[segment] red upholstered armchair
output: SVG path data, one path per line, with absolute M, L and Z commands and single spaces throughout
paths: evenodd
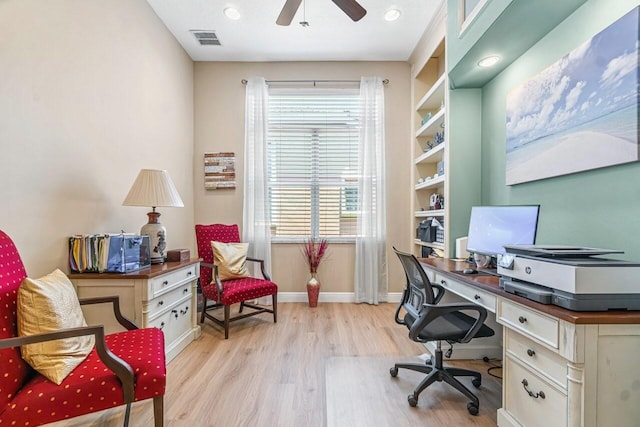
M 200 323 L 204 322 L 205 317 L 224 327 L 225 339 L 228 339 L 230 322 L 265 312 L 273 313 L 274 323 L 277 323 L 277 285 L 273 283 L 265 270 L 263 260 L 247 257 L 247 261 L 259 262 L 264 279 L 249 277 L 221 281 L 218 275 L 218 266 L 214 265 L 214 257 L 211 242 L 234 243 L 240 242 L 239 230 L 237 225 L 212 224 L 213 225 L 196 225 L 195 227 L 199 257 L 203 260 L 200 265 L 200 280 L 203 299 L 203 307 Z M 258 306 L 245 301 L 270 295 L 272 296 L 272 309 Z M 224 319 L 220 320 L 207 312 L 219 308 L 224 308 Z M 231 317 L 231 305 L 240 302 L 239 315 Z M 242 314 L 244 307 L 249 307 L 252 311 Z M 212 300 L 213 304 L 207 305 L 207 300 Z
M 113 303 L 115 317 L 128 331 L 105 335 L 103 325 L 66 329 L 55 332 L 17 337 L 17 299 L 18 289 L 26 275 L 22 261 L 12 241 L 4 232 L 0 231 L 0 426 L 34 426 L 74 417 L 126 404 L 125 427 L 128 423 L 131 402 L 153 398 L 155 427 L 163 427 L 163 397 L 165 392 L 166 370 L 163 332 L 156 328 L 138 329 L 134 324 L 121 315 L 117 297 L 96 298 L 80 300 L 80 304 Z M 95 347 L 82 363 L 78 366 L 58 385 L 50 381 L 31 368 L 21 357 L 20 346 L 28 344 L 78 336 L 95 335 Z

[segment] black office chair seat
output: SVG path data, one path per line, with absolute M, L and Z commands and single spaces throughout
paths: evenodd
M 455 377 L 470 376 L 474 387 L 479 388 L 481 384 L 481 376 L 479 372 L 458 368 L 444 367 L 441 341 L 446 341 L 450 344 L 468 342 L 475 338 L 494 336 L 494 331 L 484 324 L 487 314 L 486 309 L 476 304 L 470 303 L 438 304 L 446 291 L 442 286 L 431 283 L 415 255 L 401 252 L 393 248 L 402 263 L 407 281 L 401 301 L 395 313 L 395 321 L 406 326 L 409 330 L 409 337 L 414 341 L 422 343 L 437 341 L 435 356 L 424 364 L 410 363 L 397 363 L 390 370 L 391 377 L 396 377 L 400 368 L 428 374 L 408 397 L 409 406 L 416 407 L 419 394 L 432 383 L 443 381 L 451 385 L 470 399 L 467 408 L 470 414 L 477 415 L 479 411 L 479 399 Z M 465 313 L 477 313 L 477 319 Z M 407 313 L 400 319 L 400 313 L 403 309 Z M 450 355 L 451 349 L 446 354 Z
M 442 316 L 435 319 L 419 332 L 418 337 L 425 342 L 443 340 L 454 342 L 460 342 L 476 321 L 476 319 L 461 312 L 446 313 Z M 472 338 L 490 337 L 494 335 L 494 331 L 483 323 L 478 331 Z M 415 317 L 408 313 L 403 318 L 409 330 L 415 321 Z

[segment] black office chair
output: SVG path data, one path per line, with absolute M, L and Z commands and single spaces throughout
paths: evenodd
M 452 345 L 456 343 L 465 343 L 474 338 L 494 336 L 494 331 L 484 324 L 487 314 L 483 307 L 470 303 L 438 304 L 446 292 L 442 286 L 431 283 L 417 258 L 411 254 L 400 252 L 394 247 L 394 251 L 398 256 L 403 266 L 407 280 L 401 301 L 395 313 L 395 321 L 409 328 L 409 337 L 414 341 L 422 343 L 437 341 L 437 347 L 434 357 L 424 364 L 397 363 L 390 370 L 391 377 L 397 377 L 399 367 L 428 374 L 408 397 L 409 404 L 414 408 L 417 404 L 419 394 L 432 383 L 444 381 L 458 390 L 473 401 L 466 404 L 470 414 L 477 415 L 479 410 L 479 399 L 455 377 L 462 376 L 471 376 L 473 385 L 478 389 L 481 384 L 481 373 L 474 371 L 443 366 L 443 355 L 440 341 L 445 341 Z M 464 311 L 478 312 L 477 319 L 464 313 Z M 402 319 L 398 316 L 403 309 L 406 313 Z M 451 349 L 446 353 L 449 358 Z

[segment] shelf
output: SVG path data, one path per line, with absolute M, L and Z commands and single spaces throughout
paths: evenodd
M 428 163 L 436 163 L 443 160 L 444 151 L 444 147 L 445 143 L 441 143 L 436 146 L 428 151 L 424 153 L 415 159 L 415 164 Z
M 444 94 L 446 75 L 442 74 L 429 90 L 416 105 L 416 111 L 429 110 L 439 110 L 444 100 Z
M 444 217 L 445 213 L 446 212 L 442 209 L 438 209 L 440 210 L 431 210 L 419 211 L 415 212 L 415 216 L 416 218 L 435 217 Z
M 434 114 L 429 121 L 419 128 L 416 133 L 416 137 L 426 136 L 433 135 L 437 132 L 443 130 L 444 122 L 445 109 L 441 109 L 441 110 Z
M 435 188 L 440 186 L 444 183 L 445 179 L 445 175 L 442 175 L 438 177 L 433 179 L 427 180 L 424 182 L 415 186 L 415 191 L 424 189 Z
M 444 245 L 443 243 L 435 242 L 424 242 L 418 239 L 415 239 L 414 242 L 415 244 L 421 246 L 425 246 L 440 249 L 444 249 Z

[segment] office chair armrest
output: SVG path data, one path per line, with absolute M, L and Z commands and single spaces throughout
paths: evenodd
M 446 292 L 444 287 L 438 284 L 431 283 L 431 287 L 436 289 L 438 291 L 437 292 L 434 297 L 435 299 L 434 304 L 438 304 Z
M 129 364 L 111 352 L 106 345 L 104 329 L 104 325 L 98 325 L 64 329 L 58 331 L 31 335 L 0 339 L 0 349 L 15 347 L 30 344 L 82 336 L 91 335 L 95 335 L 95 347 L 99 357 L 104 364 L 115 374 L 122 384 L 124 401 L 128 404 L 134 400 L 134 387 L 135 379 L 133 370 Z
M 134 330 L 139 328 L 134 322 L 122 315 L 119 304 L 119 296 L 107 296 L 105 297 L 81 298 L 79 300 L 80 305 L 88 305 L 106 303 L 111 303 L 113 308 L 114 315 L 119 324 L 128 330 Z
M 271 281 L 271 279 L 269 275 L 265 270 L 264 264 L 264 260 L 250 257 L 247 257 L 246 260 L 249 261 L 256 262 L 260 263 L 261 272 L 263 276 L 263 278 L 269 281 Z
M 205 262 L 200 262 L 200 266 L 203 266 L 211 269 L 212 271 L 212 277 L 216 284 L 218 297 L 217 301 L 221 301 L 222 290 L 223 290 L 221 282 L 218 275 L 218 269 L 217 265 Z M 201 286 L 209 286 L 209 284 L 202 284 L 201 282 Z
M 472 303 L 452 303 L 448 304 L 444 304 L 434 305 L 425 303 L 420 311 L 419 316 L 413 324 L 409 332 L 409 336 L 412 340 L 420 342 L 427 342 L 419 337 L 420 332 L 430 323 L 434 320 L 448 313 L 470 310 L 478 312 L 479 316 L 463 338 L 458 342 L 463 343 L 467 343 L 474 337 L 482 326 L 487 316 L 487 312 L 485 308 Z

